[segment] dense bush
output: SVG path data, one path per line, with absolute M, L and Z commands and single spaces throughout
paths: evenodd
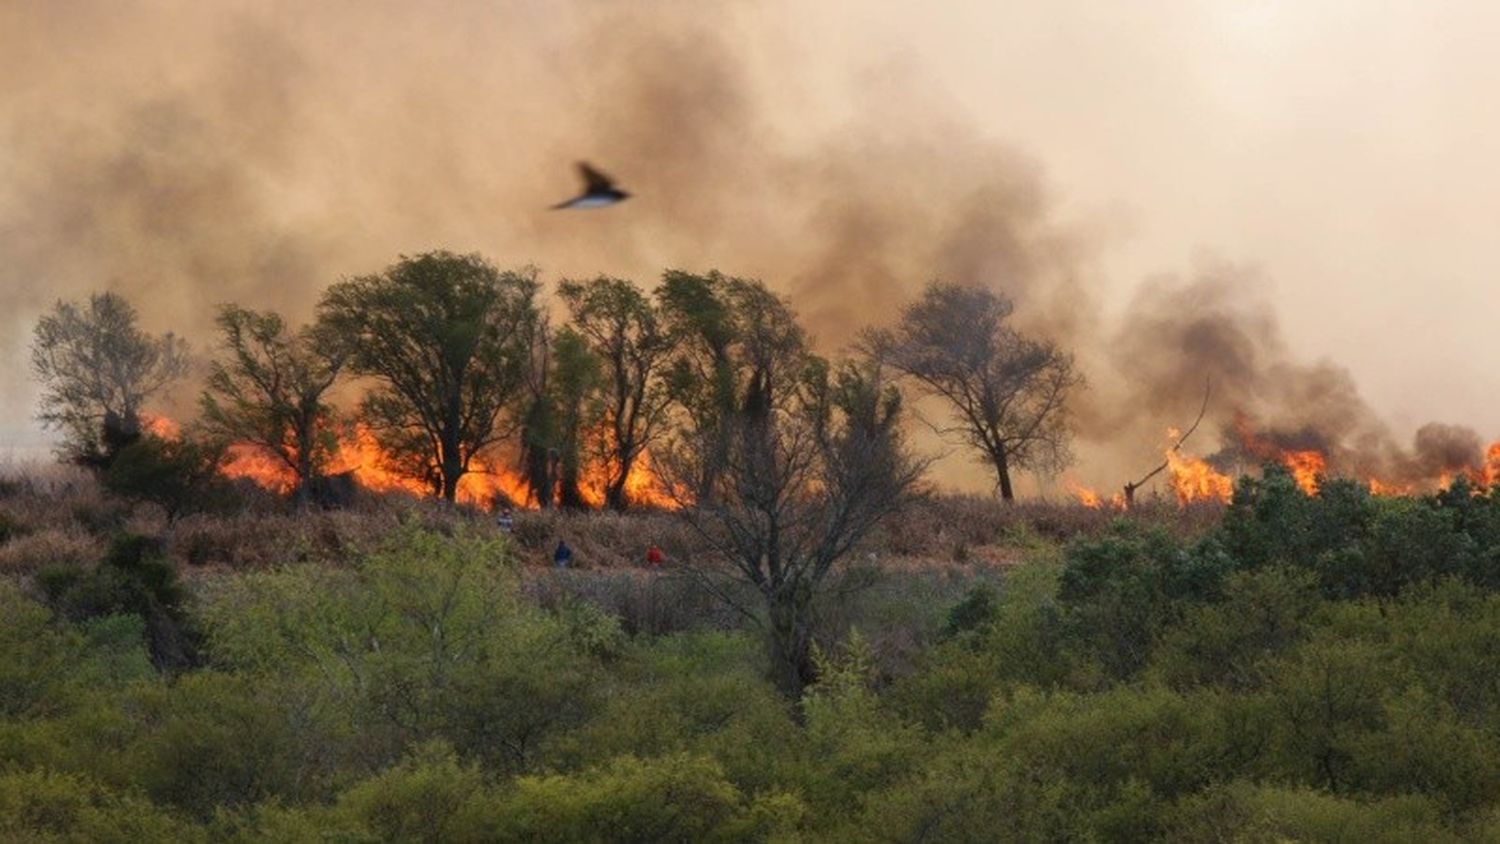
M 818 681 L 795 703 L 775 691 L 756 630 L 713 616 L 643 572 L 528 570 L 511 541 L 480 522 L 417 510 L 341 536 L 336 553 L 285 542 L 285 564 L 232 574 L 197 570 L 183 583 L 155 540 L 125 537 L 98 561 L 77 561 L 0 585 L 0 839 L 17 840 L 669 841 L 730 840 L 1494 840 L 1500 833 L 1500 628 L 1500 501 L 1462 488 L 1424 499 L 1385 500 L 1333 481 L 1309 498 L 1276 472 L 1241 484 L 1220 525 L 1183 532 L 1147 517 L 1102 524 L 1060 546 L 1017 527 L 1006 542 L 1029 560 L 996 579 L 976 568 L 967 577 L 862 572 L 821 621 Z M 166 620 L 193 634 L 196 662 L 165 662 L 154 632 Z M 345 529 L 333 516 L 317 514 L 317 529 Z

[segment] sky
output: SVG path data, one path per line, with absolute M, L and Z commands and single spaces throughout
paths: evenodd
M 1092 387 L 1082 405 L 1076 477 L 1107 487 L 1160 451 L 1157 432 L 1194 411 L 1200 371 L 1229 381 L 1220 421 L 1245 405 L 1274 425 L 1375 430 L 1400 445 L 1429 420 L 1469 425 L 1487 440 L 1500 436 L 1500 348 L 1492 331 L 1500 303 L 1489 253 L 1500 216 L 1500 10 L 1484 2 L 982 2 L 731 2 L 706 11 L 697 3 L 386 2 L 0 0 L 0 348 L 12 364 L 0 372 L 0 450 L 47 442 L 30 418 L 36 395 L 24 366 L 31 325 L 52 301 L 115 288 L 135 300 L 148 327 L 180 331 L 207 353 L 213 305 L 227 300 L 307 318 L 323 286 L 428 248 L 481 251 L 502 266 L 538 265 L 546 279 L 604 273 L 650 282 L 667 266 L 760 277 L 792 300 L 827 351 L 838 351 L 861 326 L 884 323 L 932 277 L 992 286 L 1016 298 L 1018 321 L 1075 351 Z M 570 163 L 582 157 L 613 173 L 636 197 L 615 209 L 570 217 L 544 210 L 576 189 Z M 1233 367 L 1197 360 L 1199 346 L 1172 334 L 1172 308 L 1221 315 L 1250 348 Z M 1300 406 L 1329 382 L 1349 399 L 1312 418 Z M 971 468 L 948 459 L 944 473 L 958 485 L 984 483 Z

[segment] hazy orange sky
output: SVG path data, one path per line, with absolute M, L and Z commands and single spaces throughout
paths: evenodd
M 307 315 L 321 288 L 341 275 L 379 270 L 399 253 L 442 247 L 483 252 L 504 266 L 537 263 L 546 276 L 604 272 L 650 281 L 665 266 L 756 275 L 790 296 L 831 346 L 860 324 L 879 322 L 933 275 L 993 285 L 1013 294 L 1036 326 L 1058 326 L 1103 394 L 1132 361 L 1112 358 L 1122 310 L 1147 279 L 1232 269 L 1233 294 L 1280 326 L 1289 359 L 1345 366 L 1370 405 L 1400 439 L 1431 419 L 1470 424 L 1490 439 L 1500 434 L 1500 347 L 1493 328 L 1500 301 L 1488 252 L 1500 217 L 1500 10 L 1481 2 L 1161 2 L 729 3 L 706 15 L 693 3 L 318 2 L 9 0 L 0 14 L 0 346 L 12 362 L 1 375 L 0 443 L 27 446 L 44 441 L 29 420 L 36 394 L 23 371 L 31 324 L 49 302 L 111 286 L 128 293 L 153 328 L 177 328 L 206 351 L 210 308 L 225 299 Z M 542 211 L 575 188 L 570 162 L 584 156 L 613 172 L 638 198 L 588 217 Z M 1106 457 L 1117 444 L 1100 435 L 1080 445 L 1080 477 L 1114 485 L 1114 467 L 1156 447 Z M 1182 421 L 1168 412 L 1147 427 Z

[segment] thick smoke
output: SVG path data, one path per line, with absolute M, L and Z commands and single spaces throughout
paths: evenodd
M 1081 405 L 1086 436 L 1161 443 L 1163 423 L 1185 427 L 1200 407 L 1207 387 L 1211 393 L 1202 433 L 1189 445 L 1224 471 L 1245 471 L 1286 452 L 1312 450 L 1326 456 L 1330 474 L 1379 479 L 1391 484 L 1421 484 L 1482 464 L 1484 450 L 1480 436 L 1468 427 L 1431 423 L 1419 429 L 1411 446 L 1404 448 L 1361 394 L 1349 371 L 1330 361 L 1299 361 L 1286 347 L 1277 322 L 1260 292 L 1266 280 L 1251 268 L 1222 264 L 1203 267 L 1192 279 L 1160 278 L 1145 284 L 1126 309 L 1098 366 L 1111 374 Z
M 887 321 L 924 283 L 936 278 L 993 285 L 1018 300 L 1017 320 L 1077 351 L 1092 386 L 1076 407 L 1091 461 L 1083 473 L 1102 482 L 1156 456 L 1163 429 L 1195 411 L 1205 378 L 1214 380 L 1211 420 L 1220 432 L 1247 418 L 1266 436 L 1311 436 L 1349 463 L 1418 470 L 1460 461 L 1473 444 L 1459 431 L 1433 428 L 1410 450 L 1397 449 L 1344 370 L 1330 364 L 1301 365 L 1288 353 L 1251 275 L 1233 267 L 1147 284 L 1119 322 L 1104 323 L 1092 284 L 1095 242 L 1055 213 L 1038 162 L 983 135 L 915 74 L 880 57 L 832 82 L 812 72 L 819 55 L 760 6 L 516 3 L 346 3 L 70 0 L 3 7 L 0 97 L 0 347 L 20 361 L 37 314 L 55 299 L 111 287 L 137 303 L 149 328 L 178 330 L 206 348 L 213 306 L 226 300 L 306 317 L 324 286 L 341 276 L 377 270 L 401 254 L 433 248 L 481 251 L 503 265 L 538 264 L 549 278 L 602 272 L 651 281 L 663 268 L 708 269 L 758 277 L 790 297 L 825 350 L 837 351 L 863 326 Z M 577 188 L 571 164 L 587 157 L 617 177 L 636 198 L 607 214 L 561 214 L 544 210 Z M 0 374 L 9 409 L 0 430 L 24 430 L 34 394 L 22 367 Z M 985 474 L 956 459 L 944 481 L 981 480 Z

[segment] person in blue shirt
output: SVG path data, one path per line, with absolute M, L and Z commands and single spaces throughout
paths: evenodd
M 553 555 L 556 568 L 566 568 L 570 567 L 573 557 L 573 553 L 571 549 L 561 538 Z

